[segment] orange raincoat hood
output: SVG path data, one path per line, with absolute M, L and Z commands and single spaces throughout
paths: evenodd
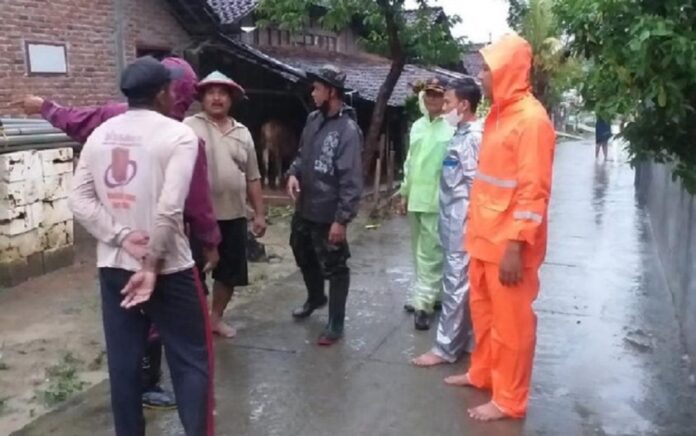
M 467 247 L 472 258 L 497 263 L 501 260 L 509 241 L 525 242 L 524 262 L 526 266 L 539 266 L 544 259 L 547 239 L 547 211 L 550 197 L 555 136 L 555 131 L 546 111 L 539 101 L 532 95 L 530 81 L 533 55 L 529 43 L 517 35 L 506 35 L 496 43 L 480 50 L 492 74 L 493 105 L 485 124 L 480 153 L 478 171 L 472 190 L 467 235 Z
M 516 34 L 510 34 L 504 36 L 497 42 L 482 49 L 481 53 L 492 73 L 493 103 L 497 105 L 503 105 L 520 99 L 531 93 L 530 77 L 533 59 L 532 49 L 528 42 Z

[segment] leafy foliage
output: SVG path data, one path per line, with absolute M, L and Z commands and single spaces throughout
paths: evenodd
M 405 113 L 409 124 L 411 124 L 419 119 L 422 115 L 421 110 L 419 106 L 418 95 L 414 94 L 409 96 L 406 100 L 405 105 Z
M 483 99 L 482 99 L 477 109 L 476 115 L 478 119 L 483 120 L 485 120 L 489 114 L 491 106 L 491 103 L 489 99 L 485 98 Z
M 257 10 L 262 18 L 258 23 L 262 27 L 274 25 L 286 30 L 298 31 L 310 24 L 310 16 L 317 15 L 319 24 L 326 29 L 338 31 L 353 23 L 359 23 L 364 30 L 363 39 L 367 49 L 376 53 L 391 57 L 388 35 L 384 13 L 376 1 L 370 0 L 263 0 Z M 389 5 L 395 13 L 401 41 L 404 47 L 408 61 L 425 64 L 442 64 L 453 63 L 460 60 L 460 56 L 465 46 L 465 38 L 453 38 L 450 32 L 451 27 L 461 22 L 461 18 L 455 15 L 449 17 L 445 23 L 431 23 L 432 10 L 427 1 L 421 0 L 413 20 L 406 20 L 404 0 L 389 0 Z
M 580 69 L 580 63 L 567 56 L 565 45 L 561 38 L 561 33 L 558 21 L 553 9 L 553 0 L 512 0 L 510 9 L 509 24 L 528 41 L 532 47 L 534 58 L 532 81 L 533 92 L 549 111 L 560 103 L 564 92 L 575 86 L 576 81 L 579 77 Z
M 447 22 L 439 23 L 431 23 L 430 9 L 424 8 L 417 11 L 415 19 L 411 21 L 402 22 L 400 36 L 406 52 L 407 60 L 416 64 L 435 65 L 451 64 L 460 61 L 460 57 L 466 45 L 465 38 L 453 38 L 449 31 L 451 27 L 461 22 L 461 18 L 455 15 L 448 18 Z M 366 26 L 369 30 L 368 34 L 363 40 L 365 47 L 370 51 L 384 56 L 391 57 L 388 38 L 384 21 L 378 17 L 365 17 Z
M 581 92 L 589 107 L 608 120 L 622 116 L 631 119 L 621 134 L 630 142 L 629 151 L 634 161 L 652 157 L 660 162 L 675 162 L 675 175 L 681 177 L 686 188 L 692 193 L 696 193 L 696 154 L 694 149 L 696 134 L 696 27 L 696 0 L 665 0 L 657 2 L 626 0 L 557 0 L 555 9 L 563 28 L 571 38 L 573 51 L 589 59 L 589 67 L 582 83 Z
M 78 371 L 78 367 L 82 362 L 70 353 L 66 353 L 63 357 L 61 362 L 46 369 L 46 374 L 49 385 L 45 391 L 40 392 L 40 398 L 47 407 L 52 407 L 65 401 L 80 391 L 85 387 L 86 383 L 79 379 Z
M 509 7 L 507 21 L 509 26 L 514 30 L 519 33 L 521 32 L 522 24 L 529 9 L 526 0 L 509 0 Z

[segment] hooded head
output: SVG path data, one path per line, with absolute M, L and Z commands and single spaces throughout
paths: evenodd
M 532 49 L 528 42 L 516 34 L 509 34 L 504 36 L 497 42 L 485 47 L 481 50 L 486 66 L 480 76 L 485 95 L 498 105 L 516 100 L 528 94 L 531 90 L 530 79 L 533 58 Z
M 183 120 L 188 109 L 195 100 L 197 93 L 196 86 L 198 82 L 197 75 L 189 63 L 182 59 L 171 57 L 167 57 L 161 61 L 167 67 L 177 69 L 182 71 L 182 76 L 176 80 L 172 82 L 171 89 L 174 95 L 174 104 L 173 109 L 170 115 L 177 120 Z

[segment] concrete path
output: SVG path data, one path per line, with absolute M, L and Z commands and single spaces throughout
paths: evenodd
M 313 343 L 327 318 L 324 311 L 303 324 L 291 321 L 288 311 L 303 299 L 302 285 L 298 275 L 276 285 L 232 316 L 243 323 L 238 340 L 216 342 L 217 372 L 216 382 L 218 435 L 291 436 L 556 435 L 696 435 L 696 390 L 689 384 L 674 309 L 652 245 L 648 220 L 634 199 L 632 170 L 624 163 L 594 164 L 591 143 L 566 143 L 558 146 L 552 207 L 549 255 L 542 273 L 542 293 L 537 303 L 539 332 L 530 411 L 526 421 L 477 424 L 468 419 L 465 410 L 488 399 L 483 393 L 446 387 L 441 378 L 466 369 L 466 362 L 436 369 L 416 369 L 407 360 L 430 347 L 433 334 L 416 333 L 402 308 L 412 276 L 407 225 L 404 219 L 392 220 L 354 245 L 352 266 L 354 275 L 345 342 L 333 349 L 318 349 Z M 16 434 L 24 436 L 97 436 L 113 434 L 106 386 L 102 384 Z M 181 435 L 176 413 L 147 414 L 150 435 Z

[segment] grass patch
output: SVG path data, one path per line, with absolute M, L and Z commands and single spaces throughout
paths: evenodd
M 40 391 L 38 397 L 45 406 L 50 408 L 65 401 L 75 394 L 81 391 L 85 387 L 86 382 L 79 380 L 78 369 L 82 362 L 70 353 L 66 353 L 58 364 L 51 366 L 46 369 L 46 375 L 48 382 L 48 387 L 45 391 Z
M 275 221 L 281 221 L 290 219 L 294 213 L 294 208 L 291 206 L 281 206 L 283 207 L 275 206 L 268 206 L 266 214 L 267 218 L 270 222 Z
M 103 368 L 105 359 L 106 359 L 106 351 L 102 349 L 99 353 L 88 366 L 89 371 L 97 371 Z

